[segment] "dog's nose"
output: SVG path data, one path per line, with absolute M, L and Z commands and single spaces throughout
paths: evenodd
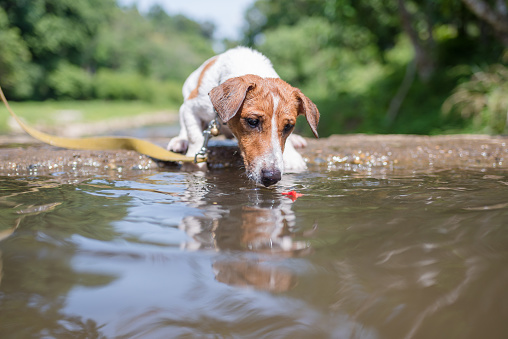
M 261 172 L 261 180 L 262 184 L 266 187 L 270 186 L 276 183 L 281 180 L 281 173 L 280 171 L 276 169 L 272 170 L 267 170 L 263 169 Z

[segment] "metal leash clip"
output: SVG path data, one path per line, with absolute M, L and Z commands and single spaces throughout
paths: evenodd
M 203 132 L 204 141 L 203 144 L 201 148 L 196 154 L 194 158 L 194 163 L 198 163 L 198 157 L 202 159 L 206 159 L 206 153 L 208 149 L 208 144 L 209 140 L 212 136 L 216 136 L 220 134 L 219 130 L 218 117 L 217 115 L 208 125 L 207 130 L 206 128 Z

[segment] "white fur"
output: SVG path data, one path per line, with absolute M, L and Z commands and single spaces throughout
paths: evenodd
M 278 125 L 276 119 L 276 113 L 280 99 L 278 96 L 272 95 L 274 103 L 273 108 L 273 112 L 271 124 L 272 125 L 271 134 L 271 152 L 269 157 L 270 161 L 270 165 L 273 164 L 275 168 L 276 168 L 280 171 L 282 176 L 284 172 L 283 152 L 279 141 L 278 132 Z
M 187 150 L 186 155 L 193 156 L 200 150 L 204 140 L 202 133 L 203 127 L 214 118 L 214 110 L 208 94 L 212 89 L 231 78 L 251 74 L 267 78 L 279 78 L 268 58 L 256 51 L 245 47 L 237 47 L 215 57 L 215 62 L 207 69 L 202 78 L 197 97 L 189 100 L 187 99 L 193 90 L 197 87 L 199 78 L 203 69 L 213 58 L 208 60 L 190 75 L 185 82 L 182 91 L 185 100 L 179 110 L 181 130 L 178 136 L 172 139 L 167 146 L 170 151 L 183 152 Z M 280 169 L 281 173 L 289 171 L 300 171 L 306 168 L 305 163 L 300 155 L 293 147 L 290 137 L 286 143 L 284 155 L 275 135 L 276 131 L 272 131 L 272 154 L 266 155 L 257 161 L 254 181 L 258 181 L 263 164 L 274 164 Z M 227 135 L 231 133 L 226 126 L 221 126 L 221 132 Z M 301 146 L 305 141 L 300 137 L 297 141 L 297 146 Z M 278 104 L 279 99 L 274 97 L 274 103 Z M 273 126 L 277 125 L 272 122 Z
M 285 149 L 283 154 L 284 168 L 286 173 L 296 173 L 304 171 L 307 167 L 305 161 L 295 148 L 292 143 L 290 137 L 286 141 Z

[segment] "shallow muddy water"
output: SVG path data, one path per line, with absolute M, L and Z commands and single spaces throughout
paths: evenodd
M 62 173 L 36 177 L 0 177 L 0 338 L 391 338 L 507 338 L 508 331 L 508 171 L 447 171 L 409 175 L 372 174 L 312 168 L 308 173 L 287 176 L 273 189 L 255 188 L 239 170 L 217 170 L 206 173 L 185 173 L 175 170 L 73 177 Z M 291 190 L 304 194 L 294 202 L 280 193 Z

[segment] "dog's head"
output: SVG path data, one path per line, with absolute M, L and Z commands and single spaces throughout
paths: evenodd
M 269 186 L 279 181 L 284 171 L 283 155 L 286 140 L 293 130 L 296 122 L 297 116 L 301 114 L 305 116 L 315 136 L 318 137 L 317 129 L 319 114 L 317 107 L 298 89 L 291 86 L 279 78 L 264 78 L 254 75 L 244 75 L 244 76 L 232 78 L 212 89 L 209 95 L 211 101 L 221 120 L 226 122 L 237 139 L 244 161 L 248 177 L 258 183 Z

